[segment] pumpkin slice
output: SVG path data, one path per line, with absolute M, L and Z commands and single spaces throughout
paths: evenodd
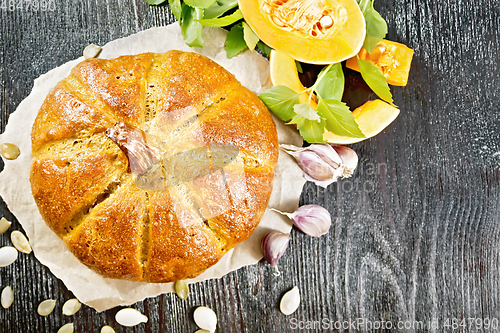
M 381 100 L 378 99 L 367 102 L 353 111 L 354 118 L 360 129 L 366 137 L 364 138 L 356 138 L 336 135 L 336 134 L 329 132 L 325 132 L 324 138 L 328 143 L 337 144 L 350 144 L 362 141 L 378 134 L 397 118 L 399 114 L 399 109 Z
M 239 6 L 245 20 L 262 41 L 274 49 L 282 52 L 301 62 L 316 64 L 326 64 L 339 62 L 347 59 L 357 54 L 361 48 L 365 37 L 365 20 L 356 0 L 238 0 Z
M 372 62 L 374 64 L 381 69 L 382 73 L 386 77 L 389 84 L 399 86 L 406 86 L 408 79 L 412 59 L 414 51 L 403 44 L 386 40 L 382 40 L 377 44 L 372 53 L 368 53 L 366 49 L 361 49 L 358 55 L 360 59 Z M 346 61 L 346 66 L 351 69 L 359 71 L 359 69 L 356 56 Z
M 294 91 L 298 93 L 307 89 L 301 84 L 298 74 L 295 60 L 291 57 L 279 51 L 271 50 L 269 63 L 270 69 L 270 79 L 273 86 L 277 86 L 282 85 L 286 86 Z M 305 92 L 300 95 L 299 99 L 299 103 L 306 103 L 308 99 L 308 94 L 309 93 Z

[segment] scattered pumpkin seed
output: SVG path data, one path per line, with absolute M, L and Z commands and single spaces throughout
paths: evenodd
M 202 329 L 200 329 L 195 332 L 196 333 L 210 333 L 212 332 Z
M 37 311 L 39 315 L 43 316 L 47 316 L 52 312 L 55 307 L 57 301 L 52 299 L 48 299 L 43 301 L 39 304 Z
M 214 332 L 216 328 L 217 324 L 217 317 L 215 313 L 212 309 L 209 308 L 204 306 L 199 306 L 201 307 L 196 308 L 193 314 L 193 318 L 198 327 L 199 327 L 210 332 Z
M 175 281 L 175 290 L 177 295 L 180 299 L 184 300 L 188 297 L 189 293 L 189 286 L 187 282 L 184 281 L 186 280 Z
M 18 252 L 14 247 L 6 246 L 1 248 L 0 249 L 0 267 L 4 267 L 8 266 L 14 262 L 15 262 L 18 256 Z
M 64 325 L 56 332 L 59 333 L 73 333 L 74 331 L 74 324 L 72 323 L 68 323 Z
M 65 302 L 62 308 L 62 313 L 67 316 L 71 316 L 73 315 L 80 310 L 81 306 L 81 303 L 75 298 L 71 299 L 69 299 L 69 300 Z
M 1 294 L 1 303 L 2 307 L 6 309 L 10 307 L 12 305 L 14 298 L 14 296 L 12 288 L 9 286 L 8 286 L 4 288 Z
M 3 157 L 7 159 L 12 160 L 16 159 L 20 154 L 20 152 L 19 148 L 15 145 L 11 143 L 4 143 L 0 145 L 0 153 Z
M 100 333 L 115 333 L 115 330 L 110 326 L 107 325 L 102 327 Z
M 2 217 L 0 220 L 0 234 L 2 234 L 6 232 L 10 227 L 12 223 L 13 222 L 8 221 L 5 217 Z
M 284 294 L 281 300 L 280 305 L 280 309 L 283 314 L 288 315 L 289 315 L 293 313 L 298 309 L 300 302 L 300 294 L 299 290 L 297 286 L 296 286 Z
M 135 326 L 141 323 L 145 323 L 148 321 L 148 317 L 144 315 L 137 310 L 132 308 L 126 308 L 122 309 L 116 313 L 115 318 L 118 323 L 123 326 L 132 327 L 130 326 Z
M 91 44 L 84 48 L 83 55 L 85 59 L 88 59 L 97 57 L 99 53 L 100 53 L 102 49 L 101 47 L 94 44 Z
M 25 235 L 21 232 L 17 230 L 16 230 L 11 233 L 11 240 L 15 248 L 20 252 L 28 254 L 31 253 L 32 249 Z

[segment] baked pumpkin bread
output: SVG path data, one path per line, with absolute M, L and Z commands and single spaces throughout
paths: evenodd
M 211 60 L 198 54 L 177 51 L 160 54 L 148 53 L 114 59 L 88 59 L 79 64 L 47 96 L 35 120 L 31 133 L 33 158 L 30 179 L 34 199 L 45 222 L 66 244 L 68 248 L 81 262 L 105 277 L 150 282 L 168 282 L 195 277 L 217 262 L 232 248 L 249 237 L 260 221 L 269 200 L 278 154 L 277 132 L 269 111 L 254 94 L 240 84 L 233 75 Z

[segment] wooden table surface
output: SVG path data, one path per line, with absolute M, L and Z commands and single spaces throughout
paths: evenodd
M 74 317 L 61 315 L 62 303 L 73 296 L 70 291 L 31 255 L 21 255 L 15 263 L 0 270 L 0 287 L 12 286 L 15 294 L 14 304 L 8 309 L 0 308 L 0 332 L 56 332 L 65 322 L 75 322 L 75 332 L 99 332 L 103 325 L 111 325 L 118 332 L 193 332 L 197 329 L 191 317 L 195 306 L 207 305 L 218 314 L 218 332 L 363 331 L 410 332 L 500 332 L 500 5 L 498 0 L 377 0 L 375 6 L 389 23 L 388 39 L 403 43 L 416 50 L 407 87 L 392 87 L 392 93 L 401 113 L 394 123 L 376 137 L 352 146 L 360 155 L 360 164 L 354 177 L 324 189 L 307 182 L 300 202 L 321 204 L 331 212 L 334 222 L 328 235 L 315 239 L 293 229 L 289 249 L 280 262 L 282 276 L 276 277 L 269 265 L 262 263 L 241 269 L 222 278 L 191 285 L 191 294 L 185 301 L 168 294 L 138 302 L 134 306 L 149 317 L 149 323 L 124 329 L 114 321 L 117 308 L 100 313 L 84 305 Z M 0 130 L 4 130 L 8 117 L 31 91 L 34 78 L 78 56 L 88 43 L 103 44 L 151 27 L 166 25 L 174 20 L 168 6 L 150 7 L 142 0 L 49 0 L 49 11 L 36 10 L 25 0 L 0 0 Z M 281 294 L 295 285 L 300 288 L 302 301 L 297 312 L 287 318 L 278 311 Z M 35 313 L 39 302 L 48 298 L 57 299 L 56 311 L 46 318 Z M 10 230 L 22 228 L 2 202 L 0 214 L 15 222 Z M 346 71 L 348 84 L 359 81 L 359 76 Z M 9 232 L 0 237 L 0 246 L 10 245 Z

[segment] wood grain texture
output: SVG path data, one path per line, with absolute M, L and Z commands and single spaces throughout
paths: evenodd
M 215 310 L 219 319 L 218 332 L 381 331 L 364 326 L 335 329 L 335 325 L 362 320 L 374 322 L 390 321 L 394 326 L 386 332 L 499 332 L 500 328 L 485 328 L 485 319 L 498 323 L 500 316 L 500 10 L 498 0 L 377 0 L 375 6 L 390 25 L 388 39 L 404 43 L 415 50 L 408 87 L 392 89 L 395 103 L 402 109 L 399 118 L 377 137 L 352 146 L 360 156 L 360 164 L 354 177 L 324 189 L 307 182 L 300 203 L 320 203 L 332 213 L 334 223 L 328 235 L 315 240 L 293 229 L 289 249 L 278 265 L 283 275 L 276 277 L 269 265 L 262 263 L 233 272 L 222 278 L 192 285 L 190 297 L 185 302 L 168 293 L 133 305 L 149 317 L 149 322 L 133 328 L 121 328 L 114 320 L 115 309 L 99 313 L 85 306 L 73 317 L 61 315 L 61 305 L 73 295 L 32 255 L 21 255 L 13 265 L 0 269 L 0 287 L 13 286 L 16 300 L 10 309 L 0 309 L 0 332 L 54 332 L 66 322 L 75 322 L 75 332 L 98 332 L 104 324 L 112 325 L 117 332 L 195 332 L 192 312 L 196 306 L 205 305 Z M 151 7 L 142 0 L 55 0 L 55 11 L 14 10 L 0 9 L 0 130 L 4 129 L 9 115 L 30 92 L 35 78 L 53 68 L 79 56 L 88 43 L 102 44 L 154 26 L 163 26 L 174 20 L 167 6 Z M 301 289 L 302 301 L 298 311 L 288 318 L 277 310 L 281 295 L 295 285 Z M 35 314 L 38 303 L 47 298 L 58 299 L 55 313 L 43 318 Z M 22 228 L 2 202 L 0 214 L 15 222 L 11 230 Z M 451 326 L 454 318 L 466 321 L 466 326 L 445 327 L 446 319 Z M 359 75 L 346 70 L 347 82 L 359 82 Z M 315 325 L 317 329 L 293 329 L 293 323 Z M 10 245 L 9 232 L 0 237 L 0 246 Z M 412 325 L 409 329 L 395 327 L 399 321 Z M 413 322 L 438 323 L 420 328 Z

